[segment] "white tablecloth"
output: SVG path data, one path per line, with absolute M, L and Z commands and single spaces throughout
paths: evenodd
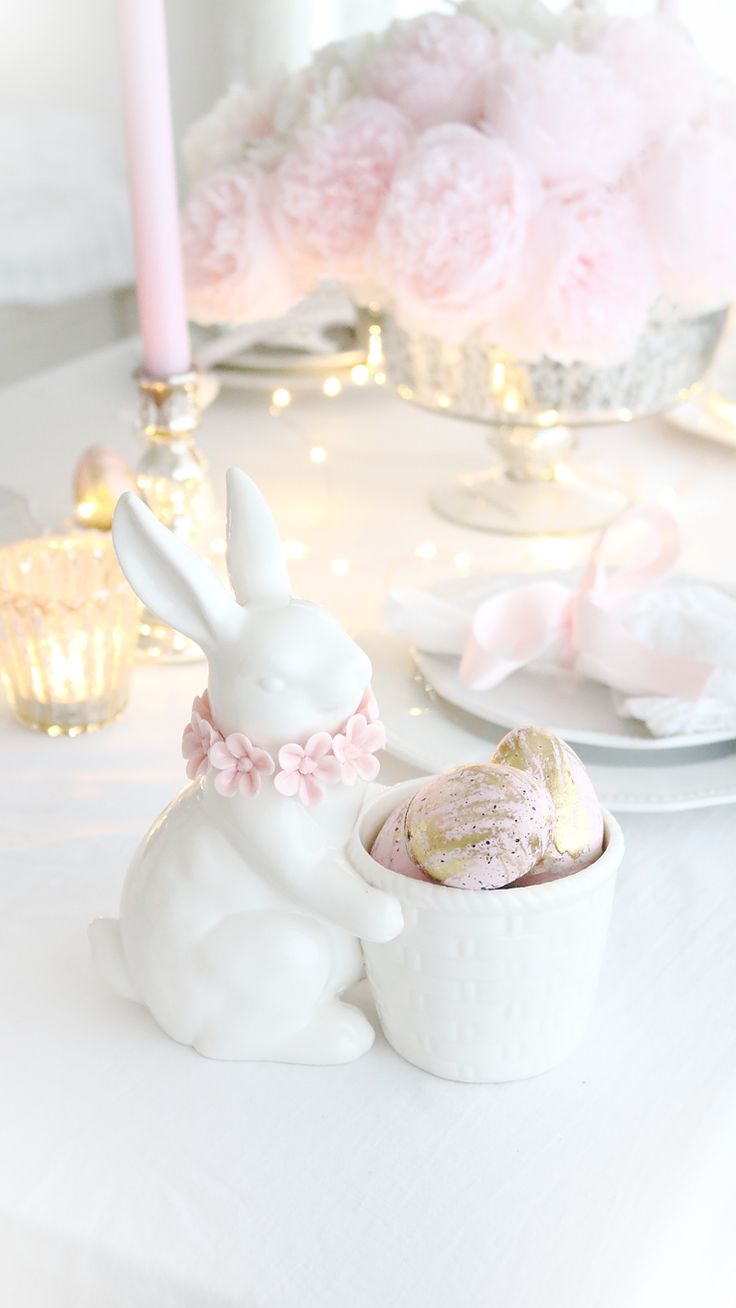
M 396 1057 L 380 1038 L 364 1060 L 339 1070 L 216 1064 L 166 1040 L 143 1011 L 104 992 L 92 972 L 84 931 L 91 916 L 115 910 L 127 860 L 147 824 L 182 782 L 179 731 L 205 670 L 195 667 L 138 669 L 129 711 L 119 723 L 89 738 L 51 740 L 26 732 L 2 709 L 0 923 L 0 1304 L 9 1308 L 558 1308 L 651 1308 L 656 1304 L 733 1308 L 736 1279 L 734 1165 L 736 1158 L 736 886 L 733 854 L 736 808 L 624 820 L 627 849 L 593 1026 L 577 1056 L 538 1080 L 495 1087 L 456 1086 L 427 1076 Z M 383 392 L 352 390 L 338 400 L 300 396 L 282 417 L 270 418 L 264 395 L 224 394 L 207 417 L 202 437 L 216 478 L 235 460 L 254 474 L 273 501 L 284 537 L 303 539 L 310 549 L 291 569 L 297 590 L 334 605 L 353 626 L 373 621 L 388 576 L 414 580 L 453 571 L 458 550 L 487 568 L 572 562 L 576 546 L 498 540 L 455 529 L 428 513 L 425 488 L 459 461 L 482 457 L 482 435 L 474 427 L 414 412 Z M 70 467 L 84 444 L 108 440 L 133 456 L 131 367 L 137 355 L 129 343 L 8 390 L 0 398 L 4 483 L 29 494 L 45 522 L 66 513 Z M 735 557 L 734 454 L 651 424 L 602 437 L 643 484 L 678 488 L 691 567 L 728 581 Z M 438 547 L 434 560 L 417 559 L 412 549 L 428 539 Z M 328 564 L 339 556 L 352 565 L 347 577 L 334 576 Z M 309 462 L 312 445 L 327 449 L 327 464 Z

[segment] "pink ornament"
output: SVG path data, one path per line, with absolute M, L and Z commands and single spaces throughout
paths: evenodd
M 396 21 L 388 30 L 365 72 L 365 82 L 368 92 L 395 105 L 421 130 L 446 122 L 476 122 L 482 108 L 484 80 L 495 65 L 497 45 L 488 29 L 471 17 L 459 14 L 451 15 L 428 14 L 406 21 Z
M 380 769 L 379 761 L 374 757 L 376 751 L 385 747 L 386 735 L 384 726 L 377 722 L 370 724 L 362 714 L 358 713 L 350 718 L 343 733 L 336 734 L 333 740 L 333 752 L 340 765 L 342 783 L 346 785 L 354 785 L 357 780 L 370 781 L 375 780 Z
M 183 253 L 189 311 L 192 318 L 203 324 L 241 321 L 279 316 L 288 310 L 299 297 L 302 291 L 270 228 L 265 209 L 265 175 L 255 164 L 246 164 L 239 168 L 216 173 L 202 181 L 191 194 L 182 214 Z
M 392 106 L 373 99 L 348 103 L 331 122 L 302 134 L 297 145 L 286 156 L 273 177 L 272 208 L 273 222 L 284 246 L 307 280 L 318 280 L 323 276 L 338 276 L 353 282 L 365 279 L 365 259 L 377 219 L 398 164 L 408 148 L 413 135 L 409 122 Z
M 254 746 L 248 737 L 241 733 L 235 732 L 227 736 L 224 741 L 215 742 L 210 749 L 210 764 L 219 772 L 214 781 L 215 789 L 223 796 L 230 797 L 239 792 L 245 796 L 254 796 L 260 790 L 261 776 L 271 776 L 275 769 L 274 761 L 267 752 Z
M 602 58 L 560 45 L 536 57 L 520 52 L 504 60 L 497 77 L 490 81 L 484 112 L 484 126 L 491 135 L 505 139 L 526 167 L 550 183 L 587 178 L 607 183 L 617 180 L 636 158 L 641 148 L 640 105 L 634 93 L 617 79 Z
M 530 204 L 530 189 L 512 152 L 504 142 L 492 140 L 466 125 L 447 125 L 425 133 L 396 176 L 377 228 L 376 261 L 382 280 L 395 299 L 395 312 L 405 326 L 457 341 L 507 308 L 519 291 Z
M 195 697 L 192 708 L 191 720 L 184 730 L 182 740 L 182 754 L 186 761 L 186 775 L 193 780 L 205 775 L 209 768 L 209 759 L 211 747 L 223 739 L 221 733 L 213 726 L 211 709 L 208 692 L 206 690 L 201 697 Z
M 289 797 L 297 796 L 305 806 L 316 805 L 324 796 L 324 786 L 338 783 L 341 779 L 341 766 L 332 753 L 333 738 L 328 732 L 321 732 L 311 736 L 303 748 L 297 744 L 285 744 L 279 751 L 278 760 L 282 771 L 276 774 L 274 781 L 277 790 L 283 795 Z

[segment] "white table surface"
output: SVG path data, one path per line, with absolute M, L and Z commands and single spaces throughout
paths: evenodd
M 179 735 L 204 669 L 139 668 L 128 712 L 120 722 L 91 737 L 52 740 L 24 731 L 2 708 L 0 918 L 0 1304 L 13 1308 L 485 1308 L 649 1308 L 660 1303 L 732 1308 L 736 1294 L 736 867 L 736 809 L 624 819 L 627 850 L 593 1025 L 581 1051 L 558 1070 L 534 1081 L 486 1088 L 446 1084 L 407 1065 L 378 1037 L 374 1049 L 356 1065 L 330 1070 L 212 1063 L 166 1040 L 143 1010 L 104 993 L 91 968 L 84 931 L 91 916 L 114 912 L 128 858 L 148 823 L 182 783 Z M 373 623 L 387 580 L 415 581 L 452 573 L 459 550 L 487 569 L 554 567 L 577 561 L 581 549 L 572 542 L 509 541 L 459 530 L 430 515 L 425 492 L 436 476 L 483 457 L 482 434 L 472 426 L 416 412 L 378 389 L 350 389 L 337 400 L 299 395 L 285 415 L 269 417 L 267 396 L 226 392 L 208 414 L 202 436 L 218 489 L 225 466 L 238 461 L 271 497 L 284 537 L 305 541 L 308 553 L 291 567 L 296 590 L 334 606 L 352 627 Z M 1 483 L 26 493 L 44 523 L 68 512 L 70 469 L 82 446 L 108 441 L 132 457 L 134 343 L 127 342 L 0 394 Z M 588 449 L 609 450 L 648 490 L 674 488 L 688 538 L 687 567 L 732 583 L 736 550 L 736 454 L 653 423 L 591 437 Z M 415 545 L 430 540 L 439 550 L 432 561 L 415 558 Z M 328 563 L 339 556 L 352 565 L 347 577 L 334 577 Z M 308 461 L 312 444 L 328 450 L 326 465 Z

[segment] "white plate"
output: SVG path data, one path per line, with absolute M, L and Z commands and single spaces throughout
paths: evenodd
M 425 682 L 414 666 L 403 640 L 383 633 L 371 632 L 359 635 L 359 641 L 373 662 L 373 684 L 386 728 L 389 752 L 422 774 L 439 772 L 451 766 L 487 760 L 504 731 L 470 716 L 441 699 Z M 736 741 L 689 750 L 660 751 L 655 755 L 583 746 L 578 750 L 588 768 L 602 804 L 616 812 L 667 812 L 736 803 Z
M 732 448 L 736 448 L 736 400 L 727 399 L 722 392 L 708 390 L 685 404 L 678 407 L 664 415 L 667 421 L 677 428 L 689 434 L 701 436 Z
M 731 329 L 719 349 L 717 358 L 704 383 L 703 388 L 692 400 L 678 406 L 664 414 L 665 419 L 680 430 L 716 441 L 730 447 L 736 447 L 736 337 Z
M 462 710 L 492 724 L 512 728 L 533 722 L 576 744 L 587 744 L 608 749 L 659 751 L 698 748 L 735 739 L 733 730 L 655 737 L 638 720 L 621 718 L 616 714 L 610 690 L 602 684 L 580 677 L 567 689 L 559 676 L 521 669 L 492 689 L 478 691 L 465 686 L 457 676 L 459 661 L 456 656 L 432 654 L 414 649 L 413 656 L 426 681 L 445 699 Z M 519 573 L 512 577 L 455 579 L 435 587 L 436 593 L 473 609 L 486 597 L 519 582 Z M 555 580 L 573 585 L 579 574 L 574 571 L 531 574 L 523 581 Z

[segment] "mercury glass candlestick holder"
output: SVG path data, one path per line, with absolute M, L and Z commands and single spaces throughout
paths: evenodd
M 199 377 L 195 371 L 160 379 L 140 375 L 138 379 L 140 406 L 140 432 L 146 444 L 136 469 L 136 483 L 140 494 L 159 520 L 179 538 L 205 556 L 209 556 L 213 508 L 206 461 L 196 445 L 195 434 L 200 424 Z M 169 627 L 149 611 L 143 611 L 138 652 L 145 657 L 162 661 L 196 661 L 204 657 L 198 646 Z
M 141 607 L 119 568 L 109 536 L 88 532 L 63 536 L 51 536 L 19 541 L 0 549 L 0 672 L 11 707 L 22 723 L 51 735 L 76 735 L 93 730 L 116 718 L 126 705 L 138 634 Z
M 727 315 L 723 309 L 694 317 L 672 311 L 651 319 L 629 359 L 603 368 L 583 363 L 564 365 L 545 358 L 529 364 L 475 336 L 460 345 L 449 345 L 436 338 L 402 329 L 390 315 L 382 315 L 382 340 L 387 378 L 403 398 L 426 408 L 485 424 L 498 460 L 493 468 L 462 473 L 434 487 L 432 502 L 439 514 L 464 526 L 508 534 L 569 533 L 600 528 L 631 501 L 627 485 L 610 470 L 611 426 L 655 414 L 693 395 L 714 354 Z M 604 470 L 580 467 L 575 457 L 578 428 L 599 426 Z

